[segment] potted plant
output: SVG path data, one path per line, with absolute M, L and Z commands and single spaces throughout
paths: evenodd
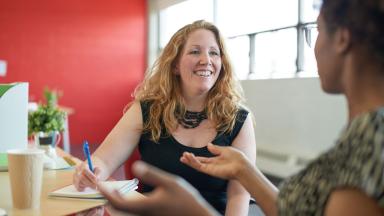
M 57 104 L 59 95 L 57 91 L 52 91 L 47 88 L 44 91 L 44 96 L 47 103 L 40 103 L 35 111 L 29 113 L 28 118 L 28 134 L 34 137 L 35 145 L 40 148 L 45 149 L 48 155 L 48 156 L 55 157 L 56 155 L 55 146 L 60 140 L 60 134 L 64 129 L 64 123 L 65 113 L 58 108 Z

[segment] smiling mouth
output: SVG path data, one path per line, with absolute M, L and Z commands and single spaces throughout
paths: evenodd
M 194 71 L 193 73 L 198 76 L 203 77 L 208 77 L 212 75 L 214 73 L 211 71 L 205 70 L 203 71 Z

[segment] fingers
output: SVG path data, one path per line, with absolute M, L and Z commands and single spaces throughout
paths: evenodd
M 173 175 L 167 173 L 157 168 L 147 164 L 141 161 L 138 161 L 133 164 L 132 169 L 133 173 L 141 180 L 146 183 L 153 186 L 160 186 L 167 187 L 172 186 L 174 181 L 173 179 Z
M 202 165 L 200 161 L 194 156 L 194 154 L 188 152 L 184 152 L 181 158 L 180 157 L 180 161 L 196 169 L 199 169 Z
M 123 200 L 123 198 L 119 192 L 115 190 L 108 190 L 103 184 L 99 183 L 97 185 L 99 192 L 101 192 L 105 198 L 112 202 L 116 202 L 120 200 Z
M 101 172 L 101 169 L 99 167 L 95 167 L 94 170 L 94 174 L 96 178 L 96 181 L 95 184 L 98 180 L 99 182 L 99 176 Z
M 77 166 L 76 165 L 76 169 L 73 175 L 73 183 L 74 185 L 78 191 L 82 191 L 84 190 L 86 186 L 84 184 L 82 180 L 83 176 L 82 178 L 82 164 L 81 164 Z
M 84 170 L 82 173 L 83 178 L 83 182 L 84 184 L 89 186 L 90 187 L 94 188 L 96 187 L 97 179 L 95 175 L 91 172 L 88 170 Z
M 201 172 L 206 173 L 207 173 L 207 165 L 210 163 L 214 162 L 215 158 L 197 157 L 193 154 L 188 152 L 184 152 L 182 157 L 180 158 L 181 162 L 182 162 Z
M 87 187 L 96 188 L 96 183 L 97 185 L 98 177 L 95 175 L 99 175 L 100 171 L 101 170 L 97 167 L 95 167 L 95 174 L 90 171 L 84 163 L 76 167 L 76 171 L 74 174 L 74 184 L 77 190 L 82 191 Z
M 148 200 L 146 199 L 136 199 L 138 200 L 132 199 L 124 199 L 124 197 L 116 190 L 110 191 L 105 188 L 102 184 L 98 184 L 98 189 L 109 202 L 113 207 L 119 210 L 127 211 L 136 214 L 145 212 L 145 210 L 149 207 Z
M 207 147 L 210 152 L 215 155 L 219 155 L 221 154 L 224 147 L 212 144 L 213 143 L 208 143 Z
M 80 185 L 79 177 L 77 171 L 75 171 L 73 175 L 73 183 L 75 187 L 78 191 L 82 191 L 85 189 L 81 186 Z
M 207 158 L 208 157 L 194 156 L 192 153 L 192 157 L 196 158 L 194 159 L 196 160 L 203 164 L 210 163 L 214 161 L 215 159 L 215 157 Z
M 188 152 L 184 152 L 180 160 L 185 163 L 192 163 L 198 165 L 196 164 L 202 165 L 200 164 L 211 163 L 216 158 L 214 157 L 209 157 L 211 158 L 206 157 L 196 156 L 192 153 Z
M 115 190 L 111 191 L 109 191 L 100 184 L 98 184 L 98 189 L 103 195 L 110 203 L 113 206 L 118 209 L 125 209 L 129 207 L 129 205 L 125 203 L 125 201 L 124 199 L 119 192 Z

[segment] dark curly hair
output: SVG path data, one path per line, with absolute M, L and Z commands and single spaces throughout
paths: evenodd
M 321 13 L 326 23 L 327 29 L 328 32 L 332 33 L 339 27 L 345 27 L 350 31 L 352 43 L 359 46 L 365 50 L 367 55 L 375 59 L 372 59 L 382 65 L 380 66 L 384 68 L 384 0 L 322 0 Z

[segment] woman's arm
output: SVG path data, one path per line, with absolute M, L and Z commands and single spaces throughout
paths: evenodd
M 131 106 L 108 135 L 91 157 L 97 160 L 105 166 L 105 173 L 102 174 L 103 179 L 108 178 L 112 173 L 115 170 L 128 158 L 138 144 L 140 137 L 142 133 L 143 123 L 142 116 L 141 107 L 139 102 L 134 102 Z
M 96 182 L 99 180 L 106 180 L 112 173 L 115 170 L 128 158 L 138 143 L 142 132 L 143 124 L 140 102 L 134 102 L 131 106 L 97 149 L 92 156 L 92 161 L 95 168 L 95 173 L 92 173 L 85 162 L 81 164 L 76 168 L 76 172 L 74 175 L 74 183 L 78 190 L 82 190 L 86 187 L 96 187 Z
M 227 189 L 227 198 L 228 198 L 226 210 L 226 216 L 237 215 L 248 215 L 250 195 L 245 189 L 238 181 L 234 180 L 230 180 Z M 232 143 L 232 146 L 238 149 L 245 154 L 245 155 L 251 163 L 255 164 L 256 156 L 256 143 L 254 134 L 254 130 L 252 122 L 252 116 L 248 115 L 239 133 Z
M 278 191 L 276 187 L 255 167 L 253 162 L 250 162 L 244 153 L 232 147 L 224 147 L 208 144 L 208 150 L 213 154 L 217 156 L 213 157 L 197 157 L 190 153 L 184 152 L 183 156 L 180 159 L 182 162 L 200 171 L 210 175 L 226 179 L 231 179 L 238 180 L 258 203 L 266 215 L 277 215 L 277 197 Z
M 344 189 L 339 189 L 332 192 L 325 207 L 324 214 L 328 216 L 344 215 L 348 215 L 352 216 L 357 215 L 368 215 L 372 216 L 379 215 L 384 215 L 384 209 L 378 205 L 378 202 L 371 198 L 361 191 L 357 189 L 351 188 L 342 188 Z
M 277 215 L 278 211 L 277 206 L 277 201 L 278 189 L 263 175 L 259 169 L 248 162 L 244 161 L 241 167 L 240 165 L 238 171 L 235 175 L 239 182 L 243 185 L 256 201 L 260 207 L 266 215 L 271 216 Z

